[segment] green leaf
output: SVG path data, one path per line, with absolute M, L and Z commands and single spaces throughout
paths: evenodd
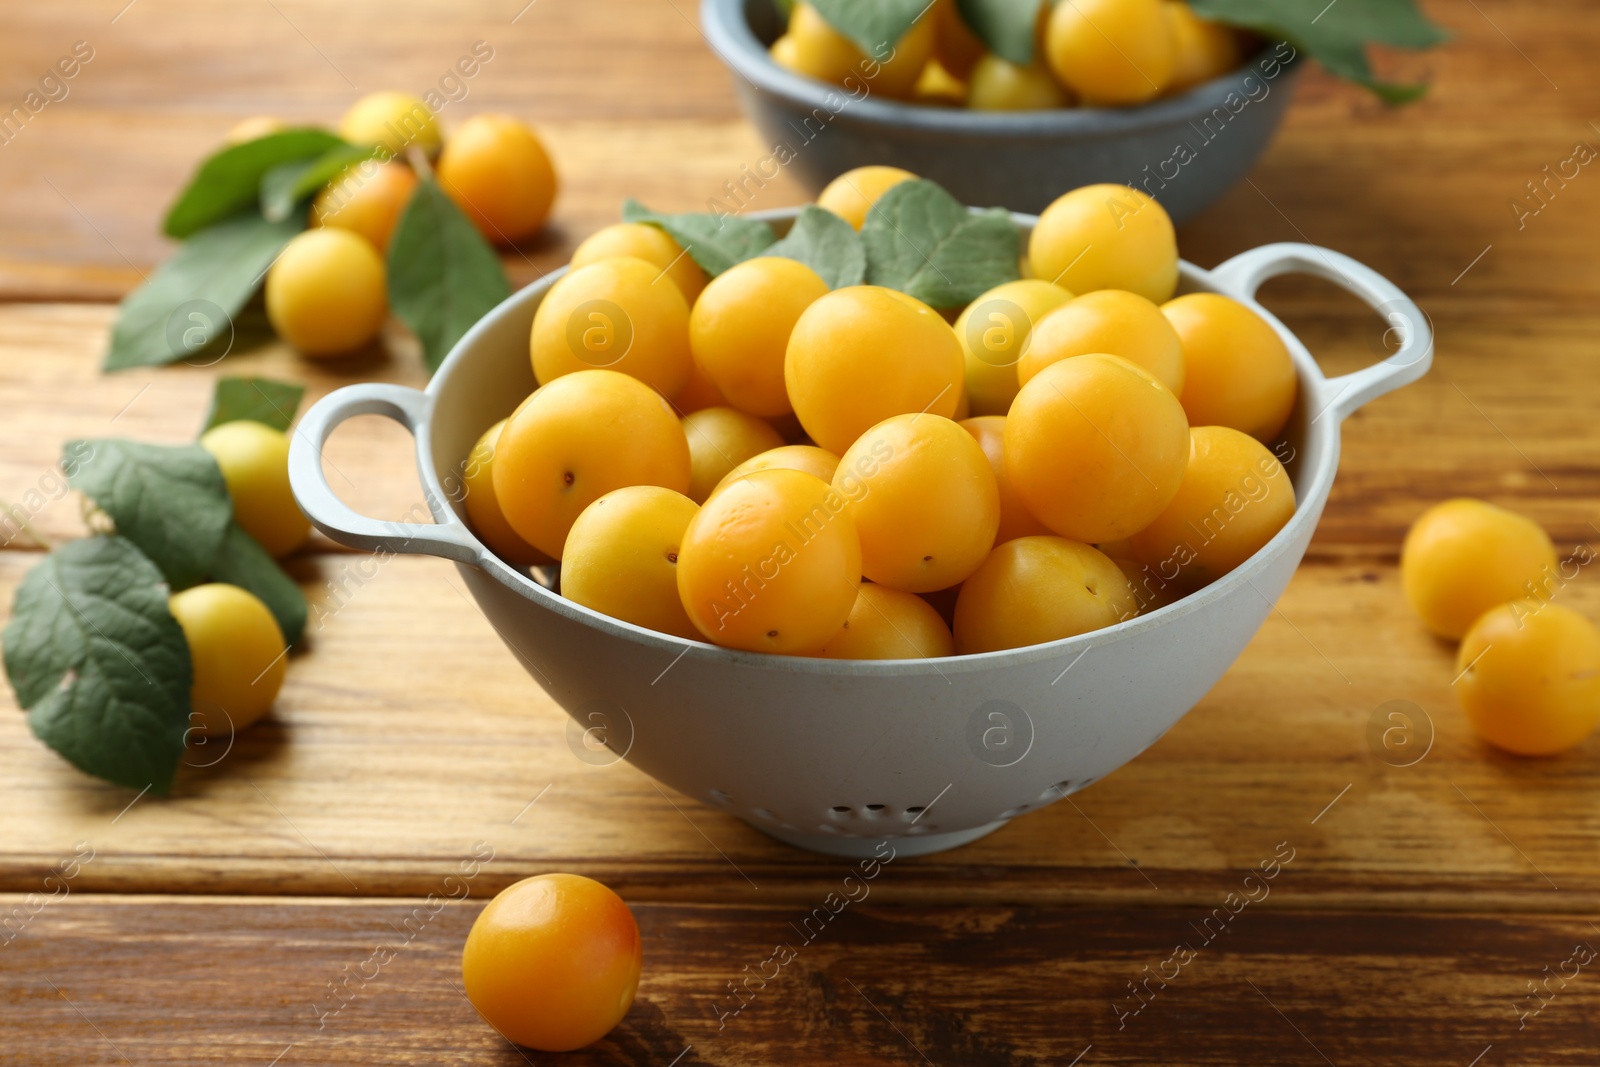
M 647 223 L 660 227 L 679 244 L 694 261 L 711 276 L 717 276 L 738 263 L 764 253 L 777 239 L 769 223 L 725 214 L 693 213 L 665 215 L 654 212 L 638 201 L 629 198 L 623 205 L 622 218 L 627 222 Z
M 810 0 L 811 4 L 828 23 L 852 41 L 868 55 L 881 61 L 890 55 L 894 47 L 920 18 L 933 7 L 932 0 Z
M 112 519 L 118 534 L 134 544 L 158 567 L 174 590 L 189 586 L 208 576 L 232 518 L 232 506 L 222 474 L 211 454 L 199 445 L 164 446 L 119 439 L 68 442 L 65 453 L 79 457 L 68 479 L 70 485 L 86 494 Z
M 211 406 L 201 432 L 227 422 L 244 420 L 260 422 L 281 431 L 288 431 L 305 391 L 303 385 L 258 377 L 225 377 L 217 379 Z
M 110 371 L 139 366 L 162 365 L 189 358 L 219 358 L 233 339 L 233 319 L 251 298 L 267 270 L 287 242 L 304 228 L 305 220 L 299 215 L 271 224 L 252 211 L 211 226 L 189 240 L 148 281 L 122 301 L 103 368 Z
M 1333 74 L 1366 86 L 1389 103 L 1404 103 L 1425 93 L 1425 86 L 1381 82 L 1374 78 L 1366 53 L 1367 44 L 1377 44 L 1406 49 L 1425 49 L 1446 41 L 1448 33 L 1427 18 L 1412 0 L 1337 0 L 1331 5 L 1322 0 L 1191 0 L 1195 12 L 1203 17 L 1250 29 L 1267 37 L 1282 40 L 1317 59 Z
M 786 24 L 792 12 L 794 0 L 773 0 L 774 6 L 780 16 Z
M 1033 61 L 1036 29 L 1040 10 L 1044 0 L 955 0 L 961 17 L 976 36 L 998 55 L 1014 64 L 1026 66 Z
M 489 311 L 510 295 L 511 288 L 497 255 L 477 229 L 432 179 L 421 180 L 393 232 L 388 253 L 388 293 L 391 309 L 421 340 L 428 369 L 436 370 L 455 343 Z
M 308 613 L 307 603 L 298 586 L 256 540 L 235 523 L 230 523 L 211 569 L 211 579 L 244 588 L 263 601 L 275 618 L 287 644 L 291 646 L 298 642 L 304 631 Z
M 1429 87 L 1425 84 L 1398 83 L 1373 80 L 1365 80 L 1359 82 L 1388 104 L 1397 106 L 1413 102 L 1426 95 Z
M 321 190 L 348 168 L 374 156 L 379 151 L 376 147 L 339 144 L 313 159 L 280 164 L 263 174 L 259 189 L 261 212 L 268 221 L 279 221 L 288 217 L 305 200 Z
M 315 157 L 347 143 L 333 134 L 317 128 L 296 128 L 273 133 L 252 141 L 223 148 L 204 161 L 169 210 L 164 223 L 165 235 L 179 239 L 186 238 L 242 210 L 256 206 L 262 181 L 268 172 L 279 165 Z
M 934 182 L 919 179 L 902 182 L 887 190 L 868 214 L 860 235 L 867 252 L 867 279 L 869 283 L 899 289 L 937 308 L 961 307 L 996 285 L 1019 278 L 1020 233 L 1008 213 L 998 207 L 974 214 Z
M 12 619 L 1 636 L 6 670 L 35 735 L 81 771 L 129 788 L 166 793 L 185 747 L 193 669 L 184 634 L 167 607 L 168 589 L 158 568 L 129 541 L 119 537 L 94 537 L 62 545 L 26 574 L 17 592 Z
M 769 246 L 764 254 L 794 259 L 810 267 L 833 289 L 862 284 L 865 279 L 866 255 L 860 236 L 849 223 L 831 212 L 813 205 L 805 205 L 786 237 Z

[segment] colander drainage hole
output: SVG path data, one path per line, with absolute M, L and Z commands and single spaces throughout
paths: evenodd
M 759 818 L 769 822 L 778 822 L 777 816 L 770 810 L 763 808 L 755 808 L 752 813 Z
M 915 822 L 925 809 L 924 805 L 918 805 L 909 807 L 904 810 L 903 817 L 909 822 Z
M 863 817 L 869 819 L 876 819 L 882 817 L 882 813 L 885 811 L 886 805 L 881 804 L 868 804 L 864 806 L 864 810 Z
M 1007 810 L 1000 814 L 1000 819 L 1009 819 L 1021 814 L 1029 810 L 1032 805 L 1026 804 L 1022 804 Z
M 852 808 L 845 805 L 836 805 L 831 807 L 830 812 L 834 817 L 842 817 L 852 814 Z
M 709 796 L 713 803 L 724 806 L 730 806 L 733 802 L 733 798 L 728 792 L 718 789 L 713 789 L 709 791 Z

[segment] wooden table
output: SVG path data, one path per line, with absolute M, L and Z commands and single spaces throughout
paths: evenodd
M 270 718 L 212 767 L 194 755 L 170 798 L 141 797 L 85 779 L 36 742 L 19 714 L 0 714 L 0 915 L 30 916 L 0 952 L 0 1064 L 518 1063 L 525 1057 L 480 1022 L 460 991 L 457 953 L 483 897 L 532 872 L 568 869 L 602 878 L 629 899 L 645 936 L 645 970 L 636 1005 L 609 1039 L 563 1063 L 692 1064 L 1594 1064 L 1600 1051 L 1600 977 L 1554 980 L 1579 944 L 1600 945 L 1599 742 L 1554 760 L 1512 760 L 1479 744 L 1454 705 L 1452 650 L 1424 634 L 1402 606 L 1394 560 L 1404 526 L 1430 500 L 1480 495 L 1536 516 L 1564 548 L 1599 538 L 1595 338 L 1600 322 L 1600 178 L 1586 168 L 1520 221 L 1511 206 L 1579 143 L 1600 144 L 1600 29 L 1586 0 L 1428 2 L 1456 39 L 1435 54 L 1385 57 L 1387 72 L 1434 82 L 1427 100 L 1396 112 L 1313 71 L 1280 137 L 1248 181 L 1180 233 L 1185 256 L 1205 266 L 1264 241 L 1305 239 L 1347 251 L 1395 280 L 1433 316 L 1440 348 L 1429 379 L 1366 409 L 1347 425 L 1341 475 L 1309 558 L 1247 653 L 1198 707 L 1150 751 L 1114 776 L 960 851 L 892 864 L 867 901 L 845 913 L 741 1009 L 730 994 L 842 877 L 841 864 L 779 846 L 741 823 L 664 791 L 626 765 L 591 767 L 568 751 L 564 719 L 493 636 L 447 563 L 402 557 L 379 568 L 320 540 L 293 567 L 321 614 Z M 233 122 L 254 112 L 331 122 L 361 89 L 427 89 L 479 39 L 495 54 L 443 120 L 500 108 L 538 123 L 566 176 L 553 229 L 507 261 L 520 282 L 556 264 L 630 194 L 665 209 L 695 209 L 763 150 L 698 32 L 693 0 L 535 0 L 315 4 L 302 0 L 60 0 L 12 7 L 0 45 L 0 103 L 9 108 L 77 40 L 91 43 L 94 60 L 0 152 L 0 498 L 40 495 L 33 526 L 48 540 L 81 534 L 77 503 L 51 489 L 60 442 L 75 435 L 192 438 L 218 371 L 301 377 L 316 396 L 351 379 L 421 380 L 415 349 L 399 337 L 382 360 L 313 366 L 278 347 L 229 358 L 220 368 L 97 373 L 114 301 L 167 253 L 156 224 L 177 183 Z M 1382 353 L 1382 324 L 1330 287 L 1282 280 L 1266 296 L 1336 372 Z M 418 498 L 404 434 L 375 419 L 352 423 L 330 446 L 352 504 L 396 517 Z M 1293 851 L 1271 891 L 1204 944 L 1200 924 L 1278 849 Z M 1373 743 L 1372 716 L 1392 699 L 1423 709 L 1409 748 Z M 469 901 L 428 905 L 463 859 L 488 848 Z M 0 612 L 39 551 L 19 539 L 0 554 Z M 1584 572 L 1565 602 L 1600 617 L 1600 585 Z M 51 868 L 77 857 L 66 898 L 40 903 Z M 803 200 L 787 177 L 761 192 L 756 208 Z M 1173 979 L 1179 941 L 1202 946 Z M 395 957 L 368 977 L 380 945 Z

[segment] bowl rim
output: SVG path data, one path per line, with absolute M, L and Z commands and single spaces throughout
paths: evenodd
M 808 110 L 826 109 L 838 119 L 849 116 L 863 122 L 939 134 L 957 133 L 998 138 L 1057 138 L 1065 136 L 1113 137 L 1186 123 L 1223 105 L 1230 95 L 1243 91 L 1248 77 L 1274 81 L 1297 76 L 1302 64 L 1300 52 L 1291 45 L 1292 55 L 1276 59 L 1282 69 L 1270 78 L 1256 68 L 1263 57 L 1288 42 L 1267 42 L 1241 66 L 1179 94 L 1128 107 L 1078 107 L 1015 111 L 976 111 L 965 108 L 947 108 L 879 98 L 869 94 L 858 98 L 847 96 L 844 108 L 830 106 L 845 90 L 780 67 L 752 31 L 744 14 L 745 0 L 702 0 L 700 14 L 702 34 L 726 66 L 753 86 Z
M 1322 444 L 1320 465 L 1306 473 L 1304 494 L 1297 494 L 1295 512 L 1275 536 L 1238 567 L 1208 585 L 1169 604 L 1101 629 L 1036 645 L 928 659 L 854 660 L 745 651 L 666 634 L 620 620 L 573 602 L 501 559 L 475 535 L 455 499 L 445 492 L 433 460 L 432 428 L 437 400 L 456 368 L 470 359 L 500 319 L 519 312 L 530 302 L 536 304 L 568 268 L 563 266 L 517 292 L 483 318 L 456 345 L 427 385 L 428 412 L 415 429 L 418 465 L 438 522 L 455 521 L 478 547 L 477 567 L 510 591 L 569 620 L 668 655 L 672 665 L 685 658 L 710 659 L 737 666 L 794 673 L 863 676 L 882 678 L 975 673 L 1057 659 L 1079 648 L 1080 656 L 1096 645 L 1132 639 L 1190 613 L 1207 610 L 1239 589 L 1276 562 L 1289 546 L 1319 520 L 1338 468 L 1342 417 L 1321 418 L 1333 405 L 1327 398 L 1329 380 L 1299 338 L 1252 295 L 1213 281 L 1213 273 L 1179 258 L 1180 291 L 1217 292 L 1245 304 L 1264 318 L 1284 341 L 1297 370 L 1298 407 L 1319 409 L 1319 417 L 1306 419 L 1302 448 L 1308 451 L 1314 434 Z M 797 206 L 750 213 L 744 217 L 769 222 L 791 222 L 802 208 Z M 1009 212 L 1026 239 L 1038 216 Z

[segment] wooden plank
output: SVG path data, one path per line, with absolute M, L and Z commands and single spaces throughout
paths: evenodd
M 64 442 L 79 438 L 126 437 L 165 444 L 194 441 L 209 406 L 216 378 L 224 374 L 268 377 L 302 382 L 307 390 L 302 409 L 333 389 L 361 380 L 390 381 L 420 387 L 427 379 L 415 340 L 397 331 L 387 339 L 390 346 L 338 361 L 306 360 L 281 343 L 234 355 L 214 365 L 179 364 L 103 376 L 99 370 L 114 308 L 89 305 L 15 305 L 0 309 L 0 402 L 9 404 L 0 473 L 0 511 L 15 509 L 14 518 L 0 527 L 0 543 L 11 549 L 39 548 L 15 520 L 24 518 L 39 538 L 51 542 L 84 535 L 82 511 L 78 494 L 65 492 L 60 463 Z M 378 416 L 362 416 L 332 438 L 325 452 L 327 475 L 351 505 L 379 518 L 398 519 L 422 502 L 421 488 L 409 459 L 415 452 L 410 435 L 396 423 Z M 321 550 L 337 547 L 318 534 L 312 545 Z
M 0 46 L 5 106 L 15 103 L 75 40 L 89 39 L 97 55 L 70 84 L 70 96 L 43 109 L 9 145 L 0 188 L 0 299 L 109 299 L 125 293 L 169 248 L 157 233 L 161 213 L 196 161 L 240 118 L 265 111 L 296 120 L 332 122 L 362 90 L 395 87 L 424 92 L 478 39 L 489 43 L 496 55 L 442 115 L 448 124 L 479 110 L 509 110 L 535 122 L 547 135 L 566 179 L 552 232 L 507 261 L 522 281 L 562 261 L 577 239 L 613 217 L 622 196 L 637 195 L 672 208 L 696 208 L 767 151 L 736 109 L 729 76 L 698 34 L 696 4 L 587 0 L 582 5 L 476 0 L 451 5 L 447 29 L 418 7 L 352 2 L 332 8 L 298 1 L 223 10 L 196 0 L 136 4 L 111 23 L 121 0 L 65 0 L 23 12 Z M 1547 208 L 1520 223 L 1509 205 L 1583 141 L 1600 144 L 1587 104 L 1600 90 L 1600 74 L 1588 60 L 1600 38 L 1583 0 L 1533 4 L 1488 0 L 1464 7 L 1436 1 L 1426 6 L 1456 37 L 1437 52 L 1384 56 L 1386 75 L 1431 80 L 1431 95 L 1412 107 L 1390 110 L 1362 91 L 1310 71 L 1279 139 L 1251 177 L 1182 233 L 1187 256 L 1205 265 L 1268 240 L 1311 240 L 1339 248 L 1387 273 L 1428 305 L 1564 307 L 1595 291 L 1600 269 L 1592 255 L 1600 184 L 1580 177 L 1549 187 Z M 754 208 L 803 200 L 800 186 L 785 175 L 757 195 Z M 1457 277 L 1490 244 L 1493 249 L 1458 282 Z
M 1481 1063 L 1591 1064 L 1600 1040 L 1600 988 L 1582 966 L 1600 937 L 1580 919 L 1542 916 L 1305 913 L 1278 902 L 1294 893 L 1286 867 L 1263 900 L 1227 914 L 1220 899 L 1193 908 L 1144 910 L 881 906 L 872 895 L 801 933 L 814 900 L 790 907 L 633 904 L 645 946 L 638 998 L 620 1026 L 598 1045 L 560 1057 L 526 1053 L 528 1063 L 727 1065 L 784 1063 L 885 1064 L 1322 1064 L 1381 1063 L 1389 1067 Z M 460 986 L 459 951 L 477 904 L 416 902 L 89 898 L 75 895 L 44 908 L 0 954 L 0 998 L 17 1025 L 8 1036 L 7 1063 L 52 1064 L 511 1064 L 524 1059 L 477 1017 Z M 880 869 L 873 886 L 912 876 L 895 862 Z M 771 962 L 776 944 L 790 947 L 784 967 Z M 1182 943 L 1194 953 L 1180 968 L 1173 952 Z M 0 897 L 0 913 L 22 905 Z
M 486 887 L 553 867 L 592 873 L 643 898 L 801 901 L 814 896 L 842 865 L 780 845 L 730 816 L 667 793 L 625 764 L 595 768 L 569 748 L 567 721 L 498 641 L 445 562 L 403 558 L 369 569 L 363 556 L 313 558 L 299 573 L 317 604 L 308 652 L 295 656 L 272 718 L 240 736 L 230 751 L 198 750 L 170 798 L 143 797 L 84 778 L 33 739 L 20 715 L 0 709 L 0 889 L 26 890 L 81 840 L 98 850 L 77 881 L 82 890 L 384 895 L 426 893 L 478 839 L 498 850 Z M 1296 900 L 1305 907 L 1483 907 L 1575 913 L 1600 907 L 1600 812 L 1593 804 L 1596 740 L 1561 758 L 1535 762 L 1496 755 L 1478 742 L 1453 704 L 1453 654 L 1410 619 L 1387 563 L 1308 563 L 1242 659 L 1192 713 L 1137 761 L 1067 802 L 1053 804 L 962 850 L 904 863 L 918 874 L 885 887 L 885 900 L 1065 903 L 1204 901 L 1224 891 L 1279 841 L 1297 847 Z M 1369 728 L 1380 705 L 1411 700 L 1432 725 L 1419 727 L 1410 748 L 1374 745 Z M 0 552 L 0 605 L 36 556 Z M 1600 615 L 1600 587 L 1580 581 L 1562 596 L 1577 609 Z
M 543 5 L 476 0 L 450 5 L 448 25 L 422 9 L 361 2 L 337 11 L 301 1 L 224 10 L 197 0 L 133 5 L 112 24 L 117 7 L 94 0 L 73 0 L 22 16 L 19 31 L 0 43 L 0 68 L 9 71 L 3 100 L 9 109 L 74 41 L 87 40 L 95 52 L 58 103 L 47 104 L 8 145 L 0 212 L 0 299 L 115 299 L 132 287 L 171 247 L 159 234 L 160 217 L 197 162 L 244 116 L 266 113 L 297 121 L 332 125 L 360 93 L 395 87 L 422 96 L 480 41 L 494 54 L 439 113 L 448 126 L 477 111 L 509 111 L 539 127 L 565 180 L 551 230 L 505 260 L 519 284 L 564 261 L 578 239 L 615 218 L 624 195 L 639 196 L 668 208 L 696 207 L 766 152 L 738 116 L 728 72 L 712 57 L 696 26 L 696 5 L 685 0 L 645 5 L 619 0 Z M 785 177 L 766 192 L 767 207 L 801 199 Z
M 0 301 L 117 300 L 141 282 L 174 246 L 159 234 L 161 217 L 194 167 L 238 116 L 180 114 L 160 117 L 118 110 L 92 112 L 86 109 L 54 116 L 61 135 L 37 151 L 29 184 L 17 190 L 28 206 L 11 219 L 0 210 L 0 232 L 8 236 L 0 255 Z M 594 230 L 618 221 L 622 200 L 631 196 L 667 210 L 701 210 L 741 168 L 768 155 L 754 131 L 741 122 L 670 119 L 626 123 L 587 119 L 535 123 L 559 166 L 562 183 L 556 208 L 546 229 L 500 257 L 515 286 L 525 285 L 566 262 L 572 249 Z M 811 199 L 786 173 L 760 191 L 758 208 L 774 208 Z M 104 185 L 77 177 L 102 172 L 108 151 L 127 159 L 128 181 Z M 506 100 L 493 108 L 536 119 L 515 101 Z M 343 102 L 321 117 L 323 124 L 335 121 Z M 127 184 L 136 183 L 145 191 L 134 201 Z
M 1456 38 L 1434 54 L 1383 57 L 1386 75 L 1432 79 L 1429 99 L 1397 111 L 1311 71 L 1281 136 L 1250 178 L 1180 234 L 1185 256 L 1205 266 L 1269 240 L 1308 240 L 1344 250 L 1389 275 L 1432 314 L 1441 344 L 1431 378 L 1360 413 L 1346 429 L 1343 468 L 1309 561 L 1241 661 L 1176 729 L 1124 770 L 965 849 L 920 860 L 901 858 L 812 943 L 797 927 L 840 886 L 846 864 L 793 851 L 620 765 L 596 769 L 568 751 L 565 716 L 527 679 L 439 560 L 397 560 L 377 568 L 320 540 L 291 565 L 321 616 L 272 716 L 225 753 L 196 750 L 171 798 L 140 797 L 84 779 L 35 741 L 5 691 L 0 713 L 0 891 L 0 986 L 6 1063 L 520 1063 L 520 1056 L 478 1021 L 459 991 L 458 951 L 476 904 L 416 910 L 476 848 L 492 847 L 475 898 L 539 870 L 575 869 L 615 884 L 633 903 L 647 942 L 641 997 L 620 1030 L 570 1063 L 1175 1063 L 1589 1064 L 1600 1041 L 1589 975 L 1561 982 L 1600 902 L 1593 742 L 1555 761 L 1516 761 L 1481 746 L 1454 708 L 1452 650 L 1424 635 L 1402 608 L 1393 562 L 1400 533 L 1427 500 L 1479 495 L 1528 511 L 1565 546 L 1600 536 L 1591 406 L 1600 185 L 1579 175 L 1528 193 L 1582 141 L 1596 145 L 1597 29 L 1583 1 L 1431 3 Z M 257 112 L 327 122 L 369 88 L 427 89 L 477 39 L 497 53 L 443 119 L 507 109 L 540 126 L 566 178 L 551 229 L 505 259 L 518 285 L 557 265 L 630 194 L 667 209 L 695 209 L 764 152 L 695 27 L 694 3 L 462 1 L 444 24 L 424 5 L 68 1 L 16 10 L 0 43 L 0 108 L 10 108 L 74 40 L 90 40 L 97 58 L 14 142 L 0 146 L 0 300 L 115 300 L 167 253 L 159 215 L 195 162 L 235 120 Z M 262 373 L 306 380 L 313 398 L 353 379 L 422 383 L 414 346 L 396 331 L 381 352 L 324 366 L 272 347 L 209 367 L 98 375 L 109 307 L 0 307 L 0 502 L 24 502 L 46 539 L 82 532 L 73 501 L 50 476 L 64 438 L 113 434 L 172 441 L 192 438 L 216 373 Z M 334 482 L 356 508 L 394 519 L 419 500 L 404 432 L 364 418 L 330 444 Z M 1382 324 L 1330 287 L 1286 278 L 1266 293 L 1333 372 L 1380 357 Z M 729 989 L 791 938 L 798 956 L 725 1026 Z M 1397 750 L 1374 741 L 1373 717 L 1391 700 L 1413 701 L 1428 725 Z M 341 1009 L 330 986 L 398 937 L 404 948 Z M 37 552 L 0 552 L 0 623 Z M 1250 869 L 1292 848 L 1266 899 L 1238 906 Z M 758 195 L 757 208 L 800 202 L 806 192 L 785 174 Z M 1595 618 L 1600 594 L 1585 573 L 1563 600 Z M 1182 941 L 1199 949 L 1176 978 L 1132 989 L 1166 967 Z M 68 900 L 42 903 L 64 883 L 45 879 L 77 855 Z M 1207 942 L 1207 923 L 1237 908 L 1225 935 Z
M 1427 503 L 1452 495 L 1480 496 L 1516 508 L 1543 522 L 1563 548 L 1600 537 L 1600 470 L 1594 462 L 1592 414 L 1578 399 L 1593 394 L 1596 376 L 1584 353 L 1600 323 L 1592 313 L 1526 320 L 1454 309 L 1435 318 L 1442 339 L 1430 377 L 1361 411 L 1347 426 L 1340 474 L 1312 552 L 1394 555 L 1406 528 Z M 309 362 L 279 344 L 231 356 L 211 368 L 183 365 L 102 376 L 97 369 L 113 311 L 102 306 L 0 306 L 0 409 L 8 413 L 0 456 L 0 510 L 18 503 L 48 540 L 79 536 L 83 528 L 75 498 L 61 494 L 57 465 L 65 439 L 119 435 L 158 441 L 191 440 L 207 407 L 217 374 L 256 374 L 305 381 L 310 401 L 350 381 L 376 379 L 420 386 L 425 381 L 414 341 L 395 332 L 388 350 L 336 362 Z M 421 502 L 409 434 L 384 418 L 366 415 L 332 437 L 328 450 L 330 480 L 351 505 L 379 518 L 396 519 Z M 1381 321 L 1351 302 L 1320 312 L 1289 296 L 1270 297 L 1331 373 L 1347 372 L 1375 360 Z M 0 543 L 28 547 L 13 529 L 0 529 Z M 1515 353 L 1517 373 L 1507 373 L 1507 353 Z

